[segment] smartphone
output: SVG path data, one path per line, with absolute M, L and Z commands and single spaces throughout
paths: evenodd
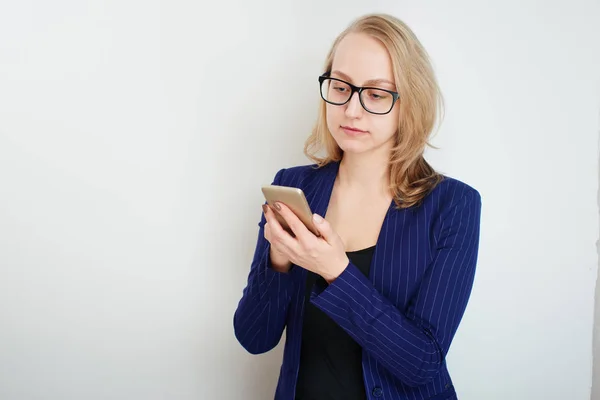
M 274 207 L 275 202 L 280 202 L 284 204 L 294 212 L 299 219 L 303 222 L 307 229 L 317 236 L 321 236 L 319 232 L 316 228 L 313 222 L 312 217 L 313 214 L 308 203 L 303 191 L 299 188 L 293 187 L 274 185 L 266 185 L 261 188 L 267 202 L 272 208 L 278 221 L 284 229 L 293 235 L 291 229 L 283 218 Z

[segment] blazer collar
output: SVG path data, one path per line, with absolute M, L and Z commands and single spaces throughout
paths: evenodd
M 321 174 L 316 174 L 314 181 L 314 186 L 311 191 L 312 197 L 309 201 L 313 212 L 323 217 L 325 217 L 330 201 L 334 185 L 339 169 L 339 161 L 335 161 L 324 166 Z

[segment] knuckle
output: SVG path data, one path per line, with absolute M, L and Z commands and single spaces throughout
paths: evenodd
M 313 241 L 308 238 L 306 238 L 304 246 L 307 251 L 313 251 L 317 249 L 317 247 Z
M 302 244 L 303 247 L 306 252 L 310 253 L 314 252 L 315 248 L 314 244 L 310 242 L 306 241 L 305 240 Z
M 316 258 L 318 255 L 318 249 L 315 242 L 313 241 L 307 241 L 307 243 L 305 245 L 305 250 L 308 255 L 312 258 Z
M 273 242 L 278 244 L 282 244 L 283 243 L 283 239 L 282 235 L 277 234 L 273 236 Z

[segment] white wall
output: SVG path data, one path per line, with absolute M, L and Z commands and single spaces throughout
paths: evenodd
M 592 395 L 591 399 L 594 400 L 600 399 L 600 287 L 599 283 L 600 279 L 600 275 L 597 274 L 596 281 L 595 296 L 593 340 L 593 365 L 592 388 Z M 596 243 L 599 255 L 600 253 L 600 239 Z M 598 205 L 600 210 L 600 190 L 598 193 Z M 599 136 L 600 134 L 600 124 L 599 126 Z M 600 111 L 599 113 L 599 121 L 600 119 Z M 600 149 L 600 141 L 599 143 L 599 151 Z M 600 180 L 600 173 L 599 178 Z
M 480 263 L 472 299 L 448 360 L 461 400 L 589 399 L 591 386 L 593 301 L 597 264 L 595 245 L 599 232 L 597 210 L 600 4 L 589 1 L 434 2 L 382 1 L 217 1 L 38 1 L 0 2 L 0 399 L 272 399 L 282 348 L 262 356 L 246 355 L 233 337 L 232 316 L 245 281 L 256 238 L 262 200 L 259 188 L 282 167 L 306 162 L 301 146 L 312 124 L 318 100 L 316 77 L 332 39 L 354 16 L 382 10 L 396 14 L 412 26 L 432 55 L 448 105 L 445 122 L 435 141 L 441 150 L 427 153 L 436 167 L 479 188 L 484 201 Z

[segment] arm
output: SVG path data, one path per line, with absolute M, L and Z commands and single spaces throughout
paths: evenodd
M 351 262 L 342 274 L 323 290 L 316 289 L 312 296 L 312 302 L 331 317 L 365 349 L 399 379 L 408 385 L 417 386 L 426 383 L 436 375 L 443 364 L 452 340 L 464 313 L 473 283 L 478 250 L 481 201 L 479 194 L 474 190 L 470 189 L 445 213 L 439 239 L 432 263 L 423 278 L 420 287 L 404 314 L 376 290 L 368 279 Z
M 264 226 L 267 220 L 263 214 L 259 223 L 259 230 L 257 242 L 247 281 L 233 318 L 234 331 L 237 339 L 246 350 L 253 354 L 265 353 L 275 347 L 280 341 L 285 324 L 288 307 L 291 299 L 292 289 L 291 276 L 287 273 L 279 272 L 273 269 L 270 256 L 270 243 L 264 238 Z M 273 184 L 279 184 L 284 170 L 280 170 L 276 175 Z

